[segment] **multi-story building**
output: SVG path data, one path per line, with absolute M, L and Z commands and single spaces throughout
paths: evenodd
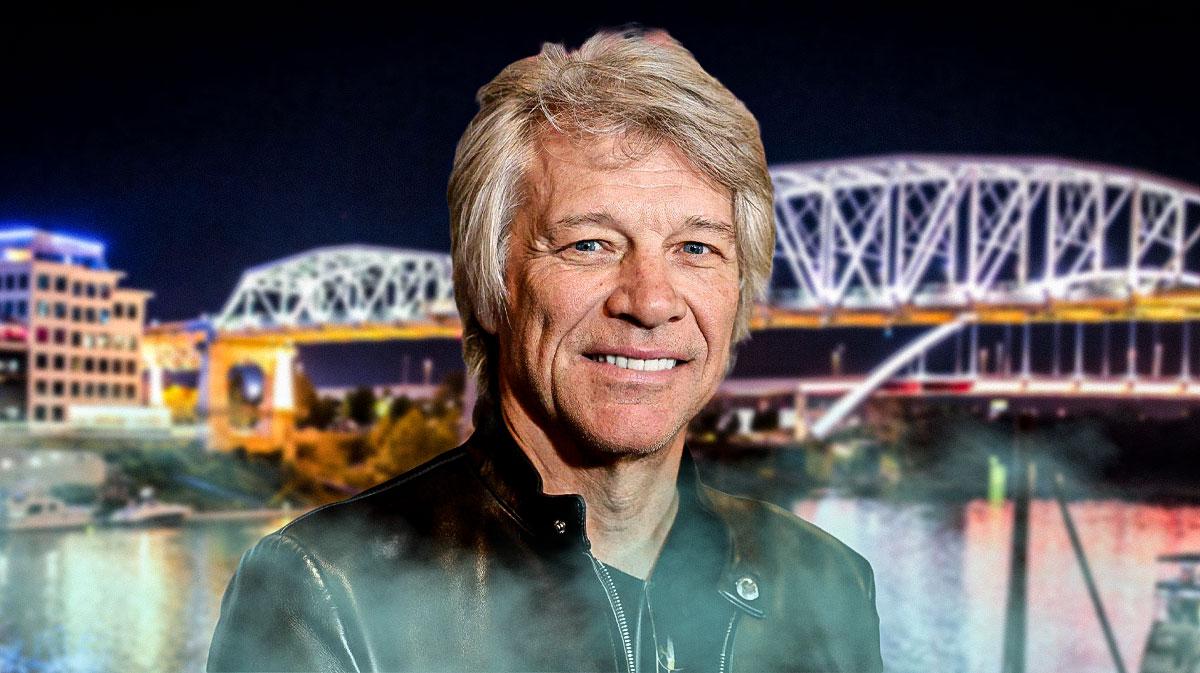
M 27 227 L 0 229 L 0 371 L 0 421 L 28 422 L 30 427 L 69 423 L 73 411 L 82 417 L 102 408 L 143 406 L 142 364 L 139 352 L 149 291 L 117 287 L 125 273 L 107 268 L 104 244 L 79 237 Z

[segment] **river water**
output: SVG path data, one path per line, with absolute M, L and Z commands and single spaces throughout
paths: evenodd
M 223 591 L 243 551 L 262 535 L 280 526 L 283 520 L 265 523 L 196 525 L 178 529 L 125 530 L 109 529 L 0 536 L 0 671 L 120 671 L 130 673 L 203 670 Z M 792 510 L 844 540 L 871 561 L 876 573 L 884 658 L 889 671 L 999 673 L 1012 513 L 1009 505 L 994 507 L 982 502 L 963 504 L 913 504 L 831 497 L 797 501 Z M 1135 671 L 1152 617 L 1156 554 L 1200 550 L 1200 507 L 1170 507 L 1111 501 L 1083 501 L 1070 506 L 1127 663 Z M 1049 500 L 1032 503 L 1028 664 L 1029 673 L 1114 671 L 1056 504 Z

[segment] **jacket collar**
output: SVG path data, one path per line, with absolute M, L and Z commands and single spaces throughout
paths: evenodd
M 586 535 L 584 498 L 577 494 L 558 495 L 546 494 L 541 476 L 507 429 L 500 412 L 497 408 L 490 413 L 476 414 L 477 426 L 465 445 L 481 479 L 503 508 L 528 535 L 538 549 L 549 552 L 591 549 Z M 684 444 L 677 484 L 680 495 L 680 514 L 708 517 L 723 534 L 724 562 L 716 590 L 731 603 L 754 617 L 764 618 L 765 593 L 767 589 L 752 557 L 758 546 L 747 539 L 748 531 L 744 531 L 713 503 L 710 492 L 717 493 L 702 483 L 690 448 Z M 753 594 L 746 590 L 747 579 L 756 587 Z

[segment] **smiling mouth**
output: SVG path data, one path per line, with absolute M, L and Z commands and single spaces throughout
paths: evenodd
M 610 364 L 625 369 L 637 371 L 666 371 L 687 363 L 689 360 L 679 360 L 670 358 L 644 359 L 630 358 L 623 356 L 600 354 L 589 354 L 584 356 L 596 362 Z

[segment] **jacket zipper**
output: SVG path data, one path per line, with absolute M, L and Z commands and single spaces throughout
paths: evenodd
M 726 673 L 730 659 L 733 636 L 735 629 L 736 622 L 741 613 L 735 610 L 729 621 L 719 662 L 718 673 Z
M 605 589 L 608 600 L 616 621 L 623 643 L 628 673 L 637 673 L 633 653 L 633 648 L 629 633 L 628 624 L 618 595 L 606 566 L 593 556 L 590 552 L 586 552 L 593 565 L 597 577 Z

